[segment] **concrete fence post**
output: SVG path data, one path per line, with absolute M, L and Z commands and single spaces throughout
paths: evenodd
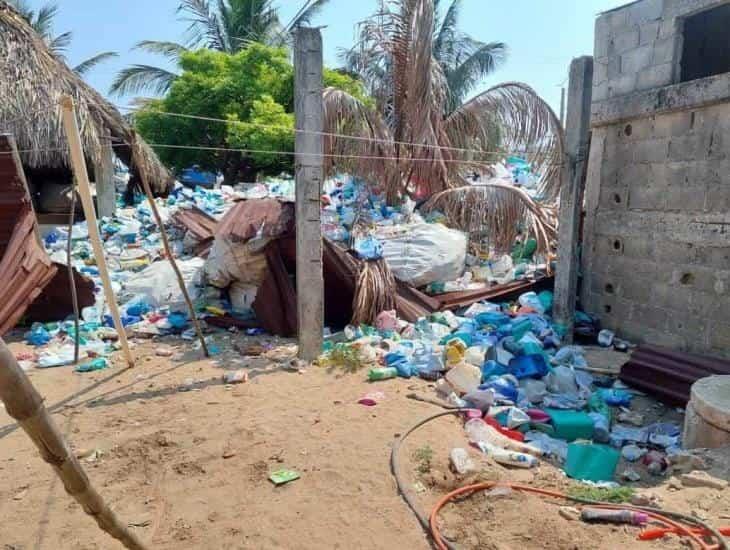
M 296 278 L 299 358 L 310 362 L 320 356 L 323 340 L 324 308 L 324 295 L 320 201 L 323 177 L 323 134 L 324 115 L 322 94 L 323 88 L 323 71 L 322 40 L 320 30 L 300 27 L 295 30 L 294 66 L 295 74 L 295 115 L 297 132 L 295 138 L 296 230 Z
M 570 69 L 567 111 L 565 122 L 565 154 L 560 199 L 558 237 L 558 253 L 553 311 L 554 321 L 566 329 L 566 341 L 572 344 L 579 263 L 580 230 L 585 180 L 585 168 L 588 161 L 593 72 L 593 58 L 588 55 L 572 60 Z

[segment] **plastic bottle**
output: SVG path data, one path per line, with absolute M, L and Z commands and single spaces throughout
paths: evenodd
M 475 443 L 487 443 L 503 449 L 507 449 L 536 456 L 544 456 L 541 450 L 526 444 L 519 442 L 504 435 L 488 424 L 480 419 L 471 419 L 465 425 L 465 429 L 470 440 Z
M 109 367 L 108 361 L 104 358 L 97 358 L 87 363 L 83 364 L 76 367 L 75 372 L 90 372 L 105 369 Z
M 581 520 L 588 522 L 605 522 L 619 524 L 623 524 L 642 525 L 648 522 L 648 514 L 641 512 L 637 512 L 630 510 L 613 510 L 600 508 L 584 507 L 581 513 Z
M 530 468 L 538 466 L 539 462 L 538 459 L 531 455 L 515 451 L 511 451 L 480 440 L 477 444 L 480 450 L 491 457 L 496 463 L 523 468 Z
M 369 370 L 368 377 L 368 381 L 373 381 L 384 380 L 394 378 L 398 376 L 398 370 L 394 367 L 385 367 L 383 368 L 374 368 Z
M 445 378 L 457 393 L 465 394 L 477 389 L 481 381 L 482 374 L 481 369 L 473 365 L 462 362 L 452 368 L 446 373 Z

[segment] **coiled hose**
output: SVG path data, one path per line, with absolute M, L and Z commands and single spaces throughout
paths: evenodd
M 425 424 L 437 418 L 449 415 L 457 415 L 471 409 L 450 409 L 433 414 L 419 421 L 404 433 L 394 442 L 391 452 L 391 471 L 395 479 L 399 493 L 417 518 L 426 532 L 432 536 L 434 544 L 441 550 L 457 550 L 453 544 L 441 536 L 437 523 L 438 512 L 444 505 L 457 496 L 499 486 L 509 487 L 515 490 L 534 493 L 563 499 L 581 504 L 610 509 L 625 509 L 644 512 L 654 519 L 661 522 L 679 534 L 689 537 L 703 550 L 728 550 L 727 544 L 721 533 L 715 528 L 688 514 L 662 510 L 657 508 L 608 503 L 575 497 L 558 492 L 505 482 L 487 482 L 465 486 L 449 493 L 440 499 L 428 517 L 419 510 L 414 496 L 402 480 L 400 474 L 399 453 L 401 445 L 409 435 Z M 717 539 L 717 544 L 711 545 L 705 543 L 696 531 L 684 525 L 680 521 L 703 529 Z

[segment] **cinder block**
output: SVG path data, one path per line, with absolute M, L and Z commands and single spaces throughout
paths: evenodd
M 653 44 L 658 38 L 661 21 L 653 21 L 642 24 L 639 29 L 639 41 L 640 45 L 646 45 Z
M 632 321 L 646 328 L 661 332 L 666 332 L 668 325 L 669 311 L 664 309 L 647 305 L 648 300 L 648 296 L 644 296 L 643 303 L 635 303 L 632 312 Z
M 685 289 L 681 289 L 675 285 L 663 284 L 656 284 L 652 286 L 651 303 L 662 308 L 672 310 L 676 312 L 681 312 L 685 318 L 690 304 L 690 293 Z M 670 319 L 670 325 L 673 323 Z M 676 324 L 673 328 L 676 330 Z
M 668 154 L 669 142 L 667 138 L 657 138 L 638 141 L 634 144 L 634 162 L 639 163 L 657 163 L 666 161 Z
M 592 102 L 603 101 L 609 98 L 609 86 L 607 80 L 597 85 L 593 85 L 592 96 Z
M 662 269 L 668 272 L 672 271 L 671 266 L 679 264 L 693 264 L 697 258 L 697 249 L 693 244 L 673 241 L 668 239 L 667 236 L 662 235 L 657 237 L 656 244 L 654 251 L 654 256 L 658 265 L 662 266 Z M 673 276 L 671 282 L 678 282 L 679 278 L 675 281 Z
M 606 75 L 609 82 L 620 77 L 622 68 L 621 64 L 621 60 L 622 56 L 617 54 L 613 54 L 606 58 L 607 62 L 606 67 Z
M 671 63 L 667 63 L 660 65 L 653 65 L 644 70 L 641 71 L 638 75 L 636 86 L 636 90 L 646 90 L 654 88 L 666 86 L 672 84 L 672 81 L 674 68 Z
M 621 55 L 639 46 L 639 28 L 637 25 L 615 33 L 612 38 L 609 44 L 609 55 L 614 54 Z
M 690 185 L 681 187 L 671 186 L 666 190 L 666 202 L 665 207 L 668 211 L 691 212 L 699 212 L 705 209 L 705 186 Z
M 631 186 L 629 190 L 629 196 L 628 207 L 630 210 L 661 211 L 665 210 L 666 206 L 666 189 L 660 186 L 656 186 L 648 182 L 642 185 L 638 184 Z
M 653 260 L 655 256 L 654 255 L 655 242 L 652 237 L 652 236 L 648 235 L 643 238 L 632 238 L 624 240 L 624 256 L 628 258 L 640 260 Z
M 654 49 L 653 45 L 646 45 L 644 46 L 639 46 L 621 55 L 621 70 L 622 74 L 637 73 L 653 65 Z
M 707 185 L 705 193 L 705 210 L 709 212 L 715 212 L 730 213 L 730 189 L 725 183 L 720 185 Z
M 650 166 L 644 164 L 632 162 L 623 165 L 619 165 L 617 169 L 617 180 L 619 184 L 627 186 L 631 189 L 635 187 L 646 185 L 649 181 Z
M 705 158 L 701 146 L 701 140 L 697 135 L 689 135 L 673 137 L 670 141 L 669 146 L 669 161 L 691 161 L 700 158 Z
M 721 323 L 717 322 L 709 326 L 710 336 L 710 346 L 713 348 L 726 349 L 730 349 L 730 323 L 726 322 Z
M 696 293 L 702 293 L 715 296 L 719 293 L 716 290 L 716 284 L 719 279 L 718 274 L 722 274 L 724 270 L 719 270 L 694 264 L 690 265 L 680 265 L 674 266 L 672 273 L 672 282 L 678 287 Z
M 636 90 L 637 76 L 636 74 L 624 74 L 615 79 L 609 80 L 608 84 L 609 88 L 609 97 L 611 98 L 630 94 Z
M 667 165 L 663 162 L 660 162 L 649 165 L 649 169 L 649 176 L 648 174 L 649 182 L 654 186 L 660 188 L 665 188 L 668 186 L 667 171 Z
M 594 61 L 593 84 L 594 87 L 608 80 L 608 56 L 603 58 L 595 58 Z
M 611 29 L 610 18 L 610 14 L 605 14 L 599 16 L 596 20 L 594 30 L 594 58 L 598 59 L 608 55 Z
M 676 40 L 674 36 L 671 37 L 662 39 L 653 43 L 653 56 L 652 60 L 654 65 L 661 65 L 667 63 L 675 63 L 675 48 Z
M 713 247 L 699 246 L 696 250 L 696 262 L 701 265 L 712 268 L 724 269 L 730 266 L 730 246 L 726 247 Z M 727 314 L 730 319 L 730 309 L 729 307 Z
M 665 14 L 665 18 L 661 20 L 659 30 L 658 39 L 667 38 L 673 36 L 675 36 L 680 33 L 679 20 L 675 17 L 667 17 Z
M 654 119 L 654 137 L 666 137 L 683 136 L 689 132 L 692 128 L 692 122 L 693 118 L 691 112 L 686 111 L 664 114 L 657 115 Z
M 633 142 L 649 139 L 653 137 L 653 118 L 642 118 L 640 119 L 635 119 L 622 125 L 618 125 L 618 130 L 616 133 L 618 141 Z
M 664 8 L 664 0 L 644 0 L 632 4 L 626 8 L 628 23 L 631 24 L 643 24 L 647 22 L 661 19 Z
M 649 301 L 652 294 L 652 289 L 654 285 L 653 280 L 641 278 L 622 277 L 618 278 L 620 286 L 620 296 L 625 300 L 631 301 L 636 304 L 643 304 Z

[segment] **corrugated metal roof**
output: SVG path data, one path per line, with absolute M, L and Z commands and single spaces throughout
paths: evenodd
M 684 406 L 689 401 L 691 385 L 699 379 L 718 374 L 730 374 L 730 361 L 711 357 L 690 354 L 657 346 L 645 345 L 635 350 L 627 363 L 622 366 L 620 376 L 622 381 L 647 393 L 668 404 Z

